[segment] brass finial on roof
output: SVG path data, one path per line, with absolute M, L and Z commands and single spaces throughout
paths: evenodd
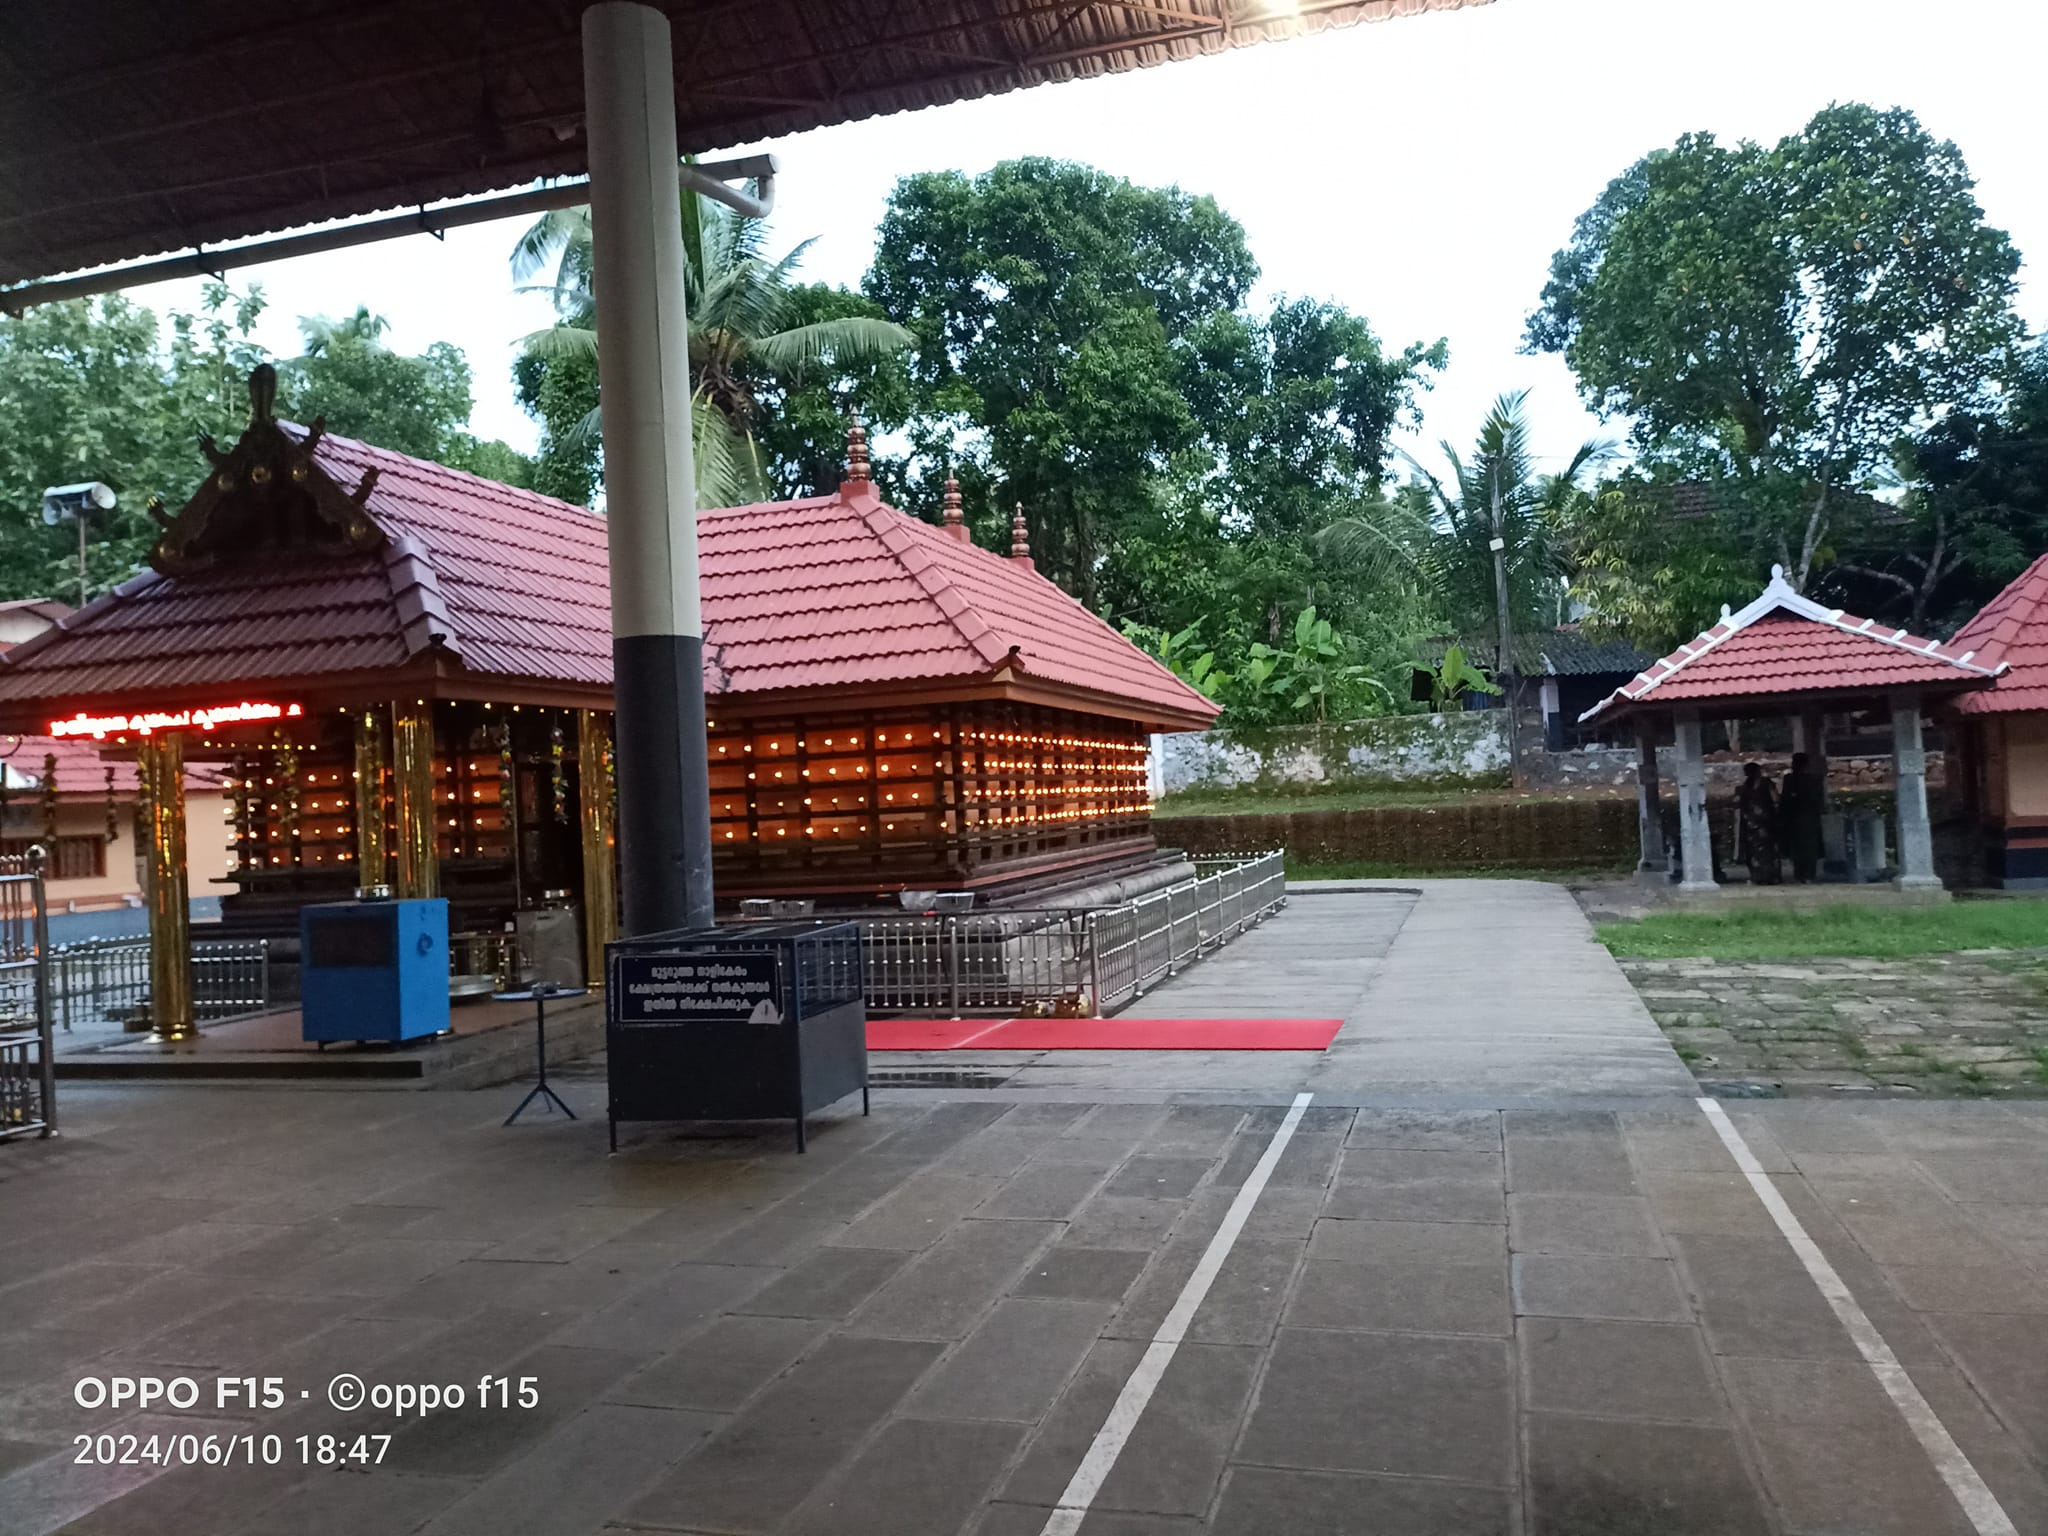
M 851 420 L 848 431 L 847 481 L 851 484 L 867 484 L 870 479 L 870 462 L 868 454 L 865 432 L 856 414 Z
M 1032 564 L 1029 542 L 1028 525 L 1022 503 L 1018 502 L 1015 506 L 1012 524 L 1012 542 L 1010 558 L 1028 567 Z
M 274 366 L 267 362 L 256 366 L 250 375 L 248 382 L 250 401 L 250 426 L 272 422 L 277 386 L 277 375 Z

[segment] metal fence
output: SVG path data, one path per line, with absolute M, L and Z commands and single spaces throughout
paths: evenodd
M 1020 910 L 860 918 L 870 1011 L 953 1016 L 976 1013 L 1106 1016 L 1262 919 L 1285 901 L 1284 857 L 1277 853 L 1198 861 L 1198 878 L 1117 906 L 1084 909 Z
M 31 1134 L 50 1135 L 57 1127 L 48 966 L 47 915 L 41 849 L 24 856 L 0 859 L 0 1140 Z
M 50 955 L 54 1016 L 62 1029 L 109 1024 L 138 1025 L 147 1022 L 149 1007 L 149 941 L 145 937 L 85 941 L 55 948 Z M 259 940 L 199 940 L 191 945 L 195 1022 L 216 1022 L 266 1010 L 272 1004 L 268 944 Z

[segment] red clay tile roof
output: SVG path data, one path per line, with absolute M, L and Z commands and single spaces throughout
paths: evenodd
M 1965 656 L 1966 645 L 1941 643 L 1825 607 L 1793 591 L 1774 566 L 1771 584 L 1740 613 L 1727 614 L 1707 631 L 1665 657 L 1579 716 L 1583 723 L 1605 712 L 1610 720 L 1640 704 L 1669 705 L 1868 690 L 1977 688 L 1996 674 L 1996 664 Z
M 57 758 L 55 771 L 60 799 L 103 799 L 107 788 L 106 770 L 112 768 L 115 795 L 123 801 L 135 798 L 139 785 L 137 766 L 132 760 L 103 759 L 92 745 L 77 739 L 36 736 L 0 735 L 0 763 L 9 775 L 10 785 L 18 790 L 26 784 L 40 786 L 51 756 Z M 223 776 L 220 770 L 201 764 L 188 765 L 185 775 L 187 790 L 219 790 Z
M 1214 719 L 1218 708 L 1029 566 L 972 545 L 882 503 L 870 485 L 858 483 L 829 496 L 708 511 L 698 521 L 706 634 L 707 690 L 716 695 L 803 687 L 985 677 L 1011 660 L 1021 678 L 1126 701 L 1175 721 Z
M 0 660 L 0 700 L 103 697 L 207 686 L 235 689 L 400 667 L 442 638 L 442 652 L 468 672 L 608 689 L 612 676 L 605 521 L 588 510 L 350 440 L 325 436 L 315 459 L 343 487 L 378 471 L 365 508 L 390 541 L 375 553 L 264 555 L 260 562 L 174 578 L 146 572 Z M 714 694 L 987 677 L 1010 658 L 1021 678 L 1136 705 L 1133 716 L 1177 724 L 1213 719 L 1216 707 L 1028 567 L 966 545 L 882 503 L 865 484 L 834 496 L 703 512 L 700 525 L 707 691 Z
M 1953 637 L 1952 648 L 1975 651 L 1978 663 L 1989 665 L 2005 664 L 2007 669 L 1991 688 L 1972 693 L 1959 701 L 1959 708 L 1970 714 L 2024 711 L 2048 711 L 2048 555 L 2043 555 L 1981 610 Z

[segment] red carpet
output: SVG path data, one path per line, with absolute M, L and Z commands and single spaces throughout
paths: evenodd
M 870 1051 L 941 1051 L 967 1049 L 1005 1051 L 1108 1050 L 1268 1050 L 1323 1051 L 1341 1028 L 1340 1019 L 1041 1019 L 994 1021 L 986 1019 L 941 1020 L 923 1019 L 869 1020 L 866 1038 Z

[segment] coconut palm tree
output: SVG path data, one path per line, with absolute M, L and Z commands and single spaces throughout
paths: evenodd
M 1446 441 L 1439 445 L 1450 472 L 1442 478 L 1400 449 L 1417 477 L 1393 495 L 1371 501 L 1325 528 L 1317 537 L 1329 554 L 1354 563 L 1364 577 L 1412 589 L 1433 602 L 1453 634 L 1494 634 L 1499 608 L 1492 540 L 1502 539 L 1509 616 L 1518 634 L 1558 623 L 1564 561 L 1556 535 L 1558 519 L 1584 492 L 1583 479 L 1613 457 L 1616 445 L 1604 440 L 1583 443 L 1560 473 L 1537 473 L 1530 453 L 1525 391 L 1498 396 L 1467 458 Z
M 913 345 L 912 333 L 886 320 L 850 316 L 791 326 L 791 277 L 812 242 L 804 241 L 776 261 L 764 256 L 765 227 L 685 188 L 682 203 L 697 498 L 701 506 L 732 505 L 766 497 L 769 486 L 753 431 L 761 410 L 755 388 L 770 380 L 796 387 L 810 370 L 868 362 Z M 523 288 L 551 295 L 557 324 L 523 338 L 525 352 L 538 358 L 595 356 L 597 346 L 590 215 L 586 206 L 547 212 L 523 233 L 512 254 L 513 275 L 521 283 L 553 265 L 552 281 Z M 586 435 L 598 431 L 600 411 L 592 411 L 575 430 Z

